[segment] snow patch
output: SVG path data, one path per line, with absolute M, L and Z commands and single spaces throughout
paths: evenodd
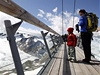
M 32 71 L 28 71 L 24 72 L 25 74 L 26 75 L 37 75 L 38 73 L 42 68 L 41 66 L 40 68 L 38 68 Z M 11 73 L 13 74 L 9 74 L 12 75 L 18 75 L 14 73 Z

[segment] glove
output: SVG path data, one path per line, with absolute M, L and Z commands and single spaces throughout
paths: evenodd
M 76 32 L 77 30 L 79 34 L 79 27 L 77 23 L 76 26 Z

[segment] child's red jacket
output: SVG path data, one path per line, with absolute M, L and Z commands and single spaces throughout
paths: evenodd
M 77 41 L 76 35 L 72 34 L 69 34 L 67 40 L 67 45 L 70 46 L 74 46 L 75 48 Z

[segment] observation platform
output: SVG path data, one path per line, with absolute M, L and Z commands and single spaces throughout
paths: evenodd
M 68 58 L 67 53 L 67 49 L 65 45 L 63 44 L 59 49 L 59 50 L 52 59 L 51 61 L 44 71 L 41 75 L 100 75 L 100 61 L 98 61 L 94 58 L 92 57 L 91 63 L 89 64 L 85 64 L 87 63 L 82 62 L 83 57 L 84 59 L 83 50 L 79 49 L 81 48 L 76 47 L 76 55 L 77 61 L 75 62 L 71 62 L 67 60 Z
M 21 62 L 18 51 L 16 44 L 14 35 L 16 31 L 19 27 L 23 21 L 27 22 L 38 27 L 43 29 L 47 31 L 46 33 L 41 32 L 46 46 L 47 50 L 48 53 L 50 58 L 51 58 L 49 49 L 47 45 L 46 38 L 45 38 L 49 31 L 50 32 L 51 32 L 55 34 L 61 38 L 61 35 L 57 33 L 57 32 L 52 29 L 47 25 L 41 21 L 37 19 L 37 18 L 21 7 L 11 0 L 0 0 L 0 11 L 1 11 L 12 16 L 16 18 L 21 19 L 21 21 L 20 22 L 13 25 L 11 25 L 11 21 L 10 20 L 6 20 L 4 21 L 7 33 L 7 36 L 9 36 L 9 38 L 7 38 L 10 44 L 11 52 L 12 52 L 12 56 L 14 60 L 14 62 L 16 69 L 17 75 L 24 75 L 24 72 L 22 67 Z M 68 59 L 67 52 L 67 48 L 65 44 L 61 45 L 61 46 L 57 52 L 52 58 L 50 62 L 45 69 L 40 75 L 100 75 L 100 61 L 95 60 L 97 59 L 92 58 L 91 63 L 92 64 L 88 64 L 84 63 L 81 61 L 84 57 L 83 52 L 80 48 L 76 47 L 76 55 L 77 61 L 75 62 L 71 62 L 66 59 Z M 57 41 L 59 40 L 60 42 L 58 44 L 62 41 L 59 39 Z M 98 31 L 100 30 L 99 28 Z M 55 42 L 54 40 L 53 43 Z

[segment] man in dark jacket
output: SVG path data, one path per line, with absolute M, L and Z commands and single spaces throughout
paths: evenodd
M 80 33 L 81 31 L 81 36 L 83 48 L 85 57 L 86 58 L 81 61 L 85 62 L 90 63 L 91 57 L 91 42 L 92 34 L 91 36 L 92 32 L 88 32 L 87 28 L 88 22 L 86 15 L 86 11 L 83 9 L 82 9 L 79 11 L 80 17 L 78 25 L 79 26 L 81 27 Z

